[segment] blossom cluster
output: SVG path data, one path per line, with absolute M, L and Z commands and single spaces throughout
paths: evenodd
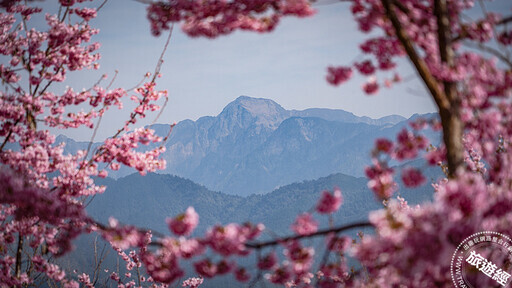
M 392 201 L 385 210 L 377 211 L 370 214 L 370 220 L 376 226 L 377 235 L 365 237 L 360 245 L 356 247 L 356 256 L 369 271 L 372 277 L 370 282 L 375 285 L 383 285 L 398 286 L 402 285 L 415 287 L 420 286 L 438 285 L 444 283 L 451 286 L 450 269 L 450 259 L 456 248 L 467 236 L 480 231 L 496 231 L 500 233 L 509 233 L 509 222 L 512 215 L 508 208 L 512 202 L 511 194 L 505 190 L 487 185 L 481 175 L 472 173 L 465 173 L 456 179 L 447 181 L 436 185 L 435 200 L 431 203 L 414 208 L 402 205 L 396 201 Z M 491 260 L 498 265 L 504 265 L 509 258 L 498 258 Z M 479 283 L 485 286 L 493 284 L 489 283 Z
M 159 158 L 160 154 L 165 152 L 165 147 L 161 146 L 149 151 L 141 152 L 135 150 L 140 144 L 147 145 L 151 143 L 158 143 L 162 141 L 162 137 L 157 136 L 154 134 L 154 130 L 146 128 L 139 128 L 130 133 L 123 134 L 121 137 L 111 138 L 107 139 L 103 145 L 98 149 L 98 153 L 93 157 L 94 161 L 99 162 L 109 163 L 111 170 L 118 170 L 121 164 L 134 168 L 143 175 L 147 172 L 153 172 L 161 169 L 165 169 L 165 160 Z M 100 176 L 104 177 L 107 175 L 103 174 Z
M 389 160 L 403 161 L 417 158 L 428 146 L 429 142 L 426 137 L 415 132 L 424 127 L 417 123 L 426 123 L 426 120 L 420 118 L 411 124 L 413 131 L 410 131 L 404 128 L 397 135 L 396 143 L 384 138 L 380 138 L 375 141 L 375 146 L 372 152 L 372 166 L 366 167 L 365 171 L 366 175 L 369 179 L 368 186 L 375 194 L 380 199 L 389 199 L 398 188 L 397 184 L 394 179 L 395 168 L 389 166 Z M 410 167 L 404 167 L 401 172 L 401 179 L 406 187 L 416 187 L 424 184 L 426 180 L 418 168 Z
M 125 276 L 112 272 L 109 277 L 120 287 L 133 287 L 143 282 L 156 287 L 176 282 L 184 276 L 183 261 L 190 261 L 198 276 L 184 281 L 183 286 L 196 287 L 209 278 L 229 274 L 241 282 L 263 280 L 289 287 L 400 287 L 427 287 L 450 286 L 449 260 L 455 248 L 467 235 L 484 230 L 508 234 L 512 220 L 512 168 L 512 143 L 511 60 L 507 52 L 512 46 L 512 34 L 506 24 L 512 19 L 484 9 L 481 18 L 470 20 L 460 16 L 473 7 L 474 1 L 352 0 L 350 9 L 363 33 L 381 30 L 359 45 L 366 58 L 344 67 L 328 67 L 327 81 L 335 86 L 346 82 L 355 71 L 368 78 L 362 89 L 367 94 L 375 94 L 381 85 L 375 74 L 395 72 L 392 77 L 384 81 L 385 87 L 402 80 L 396 72 L 397 57 L 409 56 L 440 108 L 440 121 L 419 119 L 399 132 L 395 141 L 378 139 L 372 152 L 373 165 L 364 170 L 369 179 L 368 185 L 385 207 L 370 214 L 370 222 L 375 228 L 375 235 L 361 235 L 359 244 L 338 234 L 344 227 L 321 230 L 311 211 L 300 214 L 291 226 L 294 235 L 258 243 L 265 226 L 233 223 L 211 227 L 202 237 L 193 234 L 200 218 L 192 207 L 167 222 L 172 236 L 162 236 L 153 241 L 151 234 L 136 227 L 122 225 L 112 218 L 107 226 L 95 222 L 85 213 L 84 204 L 87 197 L 103 192 L 105 188 L 94 184 L 94 176 L 105 177 L 108 173 L 100 165 L 116 170 L 122 165 L 133 167 L 142 174 L 164 168 L 166 162 L 158 158 L 165 149 L 157 144 L 164 140 L 148 128 L 130 129 L 149 112 L 161 109 L 156 102 L 167 97 L 167 92 L 156 90 L 155 78 L 136 89 L 130 98 L 137 104 L 124 126 L 95 151 L 79 151 L 72 155 L 64 155 L 64 145 L 55 143 L 55 136 L 40 125 L 68 129 L 82 127 L 97 128 L 95 123 L 111 106 L 123 107 L 121 99 L 129 95 L 126 90 L 95 87 L 77 92 L 69 87 L 59 94 L 52 84 L 64 81 L 70 71 L 99 68 L 99 43 L 89 43 L 98 31 L 88 25 L 96 16 L 97 9 L 74 5 L 85 1 L 60 0 L 60 14 L 44 16 L 48 30 L 27 29 L 31 17 L 43 10 L 22 5 L 16 0 L 2 2 L 5 12 L 0 13 L 0 55 L 5 59 L 0 66 L 1 91 L 0 98 L 0 283 L 10 286 L 31 285 L 35 271 L 65 287 L 94 286 L 94 277 L 80 272 L 74 278 L 49 260 L 72 250 L 71 241 L 82 233 L 97 231 L 110 242 L 126 265 Z M 155 1 L 148 5 L 148 16 L 153 34 L 159 34 L 173 23 L 182 22 L 182 28 L 190 36 L 216 37 L 238 30 L 270 32 L 284 16 L 310 16 L 314 11 L 306 0 L 181 1 Z M 404 162 L 423 156 L 428 164 L 442 166 L 450 177 L 433 183 L 434 201 L 412 208 L 403 198 L 392 199 L 398 187 L 393 178 L 396 169 L 389 164 L 391 160 Z M 332 191 L 323 191 L 314 211 L 331 216 L 343 203 L 341 191 L 336 188 Z M 450 142 L 451 122 L 458 122 L 464 135 L 461 147 L 464 163 L 456 163 L 456 169 L 450 166 L 454 144 Z M 406 187 L 416 187 L 427 182 L 420 169 L 407 166 L 401 169 L 401 179 Z M 324 235 L 327 252 L 315 268 L 315 257 L 322 254 L 302 240 Z M 425 127 L 443 131 L 443 143 L 434 148 L 421 133 Z M 257 271 L 239 264 L 235 258 L 250 256 L 256 249 Z M 349 268 L 344 255 L 351 252 L 363 267 L 360 272 Z M 505 268 L 508 259 L 491 254 L 488 261 Z M 477 286 L 490 286 L 493 278 L 480 280 Z M 281 246 L 282 254 L 278 256 L 278 250 L 264 251 L 268 246 Z M 140 145 L 158 147 L 142 153 Z M 88 111 L 75 112 L 78 105 L 88 107 Z M 463 48 L 465 44 L 482 49 L 478 51 Z M 143 266 L 149 278 L 138 275 Z M 29 247 L 36 253 L 25 253 Z
M 154 35 L 158 35 L 164 30 L 170 29 L 169 23 L 183 22 L 182 27 L 185 33 L 192 37 L 203 36 L 213 38 L 221 35 L 228 34 L 236 30 L 245 30 L 261 32 L 268 32 L 273 30 L 283 16 L 287 16 L 291 15 L 299 17 L 311 16 L 315 12 L 310 6 L 310 2 L 303 0 L 255 0 L 233 1 L 169 1 L 168 0 L 152 2 L 148 7 L 148 18 L 151 24 L 151 30 Z
M 146 145 L 163 141 L 149 129 L 138 129 L 131 133 L 125 133 L 138 117 L 144 117 L 148 111 L 158 110 L 159 106 L 155 104 L 166 92 L 156 90 L 154 81 L 136 89 L 140 99 L 135 96 L 138 106 L 121 131 L 109 139 L 98 151 L 78 151 L 73 154 L 66 154 L 64 144 L 58 143 L 48 127 L 67 129 L 82 127 L 97 128 L 96 122 L 112 105 L 122 109 L 122 99 L 129 95 L 123 88 L 101 88 L 101 81 L 91 88 L 79 91 L 67 86 L 62 92 L 54 83 L 65 81 L 70 72 L 81 70 L 98 69 L 100 56 L 97 52 L 100 45 L 90 40 L 99 32 L 88 24 L 97 15 L 96 8 L 85 7 L 85 0 L 73 1 L 60 1 L 60 11 L 58 15 L 47 14 L 41 18 L 47 29 L 37 30 L 31 27 L 31 20 L 43 10 L 24 5 L 17 1 L 2 4 L 3 9 L 0 13 L 0 77 L 2 84 L 0 95 L 0 216 L 0 283 L 14 287 L 33 284 L 34 275 L 60 283 L 65 287 L 78 287 L 79 283 L 92 288 L 91 277 L 80 274 L 73 278 L 50 259 L 68 252 L 73 248 L 72 241 L 81 234 L 94 230 L 95 224 L 85 211 L 87 197 L 103 192 L 105 187 L 94 184 L 94 176 L 106 176 L 106 170 L 100 168 L 101 162 L 106 162 L 114 167 L 120 163 L 133 167 L 142 173 L 165 167 L 165 161 L 158 158 L 163 148 L 157 148 L 146 152 L 133 150 L 140 144 Z M 111 227 L 102 231 L 106 239 L 124 239 L 128 246 L 134 244 L 128 240 L 135 230 Z

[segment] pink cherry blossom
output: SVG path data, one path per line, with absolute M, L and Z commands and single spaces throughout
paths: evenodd
M 376 81 L 372 80 L 370 81 L 369 81 L 363 85 L 363 89 L 365 93 L 371 95 L 371 94 L 375 94 L 378 90 L 379 89 L 379 85 Z
M 318 222 L 314 219 L 310 213 L 304 213 L 297 216 L 297 217 L 294 223 L 292 224 L 291 229 L 296 233 L 300 235 L 308 235 L 314 233 L 318 230 Z
M 251 277 L 247 270 L 245 268 L 241 267 L 241 268 L 236 269 L 235 274 L 235 278 L 240 282 L 245 282 L 249 281 Z
M 354 64 L 355 68 L 357 68 L 360 73 L 367 76 L 370 75 L 374 74 L 376 69 L 375 68 L 373 64 L 370 60 L 365 60 L 365 61 L 358 63 Z
M 310 247 L 304 247 L 297 241 L 292 241 L 284 246 L 287 248 L 284 251 L 284 253 L 287 257 L 290 262 L 292 269 L 293 273 L 297 275 L 302 275 L 308 271 L 311 267 L 313 263 L 314 249 Z
M 182 287 L 196 288 L 200 286 L 204 281 L 204 278 L 200 277 L 193 277 L 188 279 L 184 281 L 183 280 Z
M 292 272 L 289 266 L 282 266 L 272 271 L 272 273 L 264 275 L 266 276 L 266 277 L 271 283 L 284 285 L 286 283 L 292 279 Z
M 422 185 L 426 180 L 421 171 L 415 168 L 410 168 L 410 167 L 402 170 L 401 178 L 406 187 L 416 187 Z
M 278 260 L 275 252 L 271 252 L 269 253 L 258 260 L 258 264 L 257 265 L 259 269 L 264 270 L 269 270 L 273 268 L 277 265 L 277 260 Z
M 348 248 L 352 242 L 350 238 L 345 236 L 341 237 L 331 235 L 327 237 L 326 238 L 327 246 L 329 250 L 330 250 L 342 253 L 348 250 Z
M 415 135 L 409 131 L 403 129 L 397 136 L 396 158 L 399 160 L 410 159 L 416 158 L 421 149 L 425 149 L 428 144 L 428 139 L 421 135 Z
M 323 191 L 321 197 L 316 206 L 316 211 L 323 214 L 328 214 L 337 211 L 343 202 L 342 194 L 340 189 L 336 187 L 332 194 L 328 191 Z
M 209 246 L 215 251 L 221 255 L 225 256 L 234 255 L 247 255 L 249 252 L 244 244 L 249 240 L 251 240 L 251 231 L 237 224 L 232 223 L 224 226 L 214 226 L 207 232 L 206 236 L 206 240 Z
M 376 151 L 379 152 L 390 154 L 391 154 L 394 145 L 390 140 L 382 138 L 380 138 L 376 140 L 375 147 Z
M 328 73 L 326 77 L 326 79 L 330 84 L 335 85 L 339 85 L 349 80 L 352 75 L 352 69 L 349 67 L 332 67 L 332 66 L 328 68 Z
M 379 199 L 386 199 L 392 196 L 392 194 L 396 191 L 397 187 L 395 182 L 393 178 L 393 169 L 385 167 L 378 163 L 370 167 L 366 167 L 365 171 L 366 175 L 369 179 L 368 186 L 375 194 Z
M 183 2 L 165 1 L 157 1 L 148 6 L 148 16 L 151 26 L 151 30 L 154 35 L 158 35 L 164 30 L 170 29 L 169 23 L 183 21 L 182 29 L 190 36 L 194 37 L 201 36 L 212 38 L 222 35 L 227 34 L 239 29 L 260 32 L 268 32 L 273 30 L 279 21 L 281 17 L 286 16 L 306 17 L 314 14 L 309 2 L 302 0 L 280 0 L 269 2 L 264 1 L 226 2 L 218 2 L 206 3 L 199 1 Z
M 202 260 L 194 263 L 194 265 L 196 272 L 202 276 L 207 278 L 211 278 L 215 276 L 217 273 L 217 266 L 208 259 L 204 259 Z
M 195 211 L 193 207 L 188 207 L 185 213 L 181 214 L 176 217 L 172 219 L 167 219 L 167 222 L 171 231 L 177 235 L 190 235 L 197 226 L 199 221 L 199 215 Z

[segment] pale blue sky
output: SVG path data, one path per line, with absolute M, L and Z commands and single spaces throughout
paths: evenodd
M 169 103 L 158 123 L 167 123 L 219 114 L 224 106 L 241 95 L 272 99 L 287 109 L 325 108 L 342 109 L 360 116 L 380 117 L 392 114 L 398 114 L 407 117 L 415 113 L 422 113 L 434 111 L 433 103 L 424 91 L 422 84 L 415 80 L 408 81 L 389 89 L 382 89 L 376 96 L 365 96 L 360 87 L 367 79 L 358 76 L 340 87 L 331 86 L 325 81 L 326 69 L 328 65 L 343 65 L 365 58 L 359 51 L 358 46 L 366 36 L 358 32 L 356 24 L 351 15 L 347 2 L 325 5 L 315 5 L 319 12 L 314 16 L 304 19 L 290 18 L 283 21 L 271 34 L 260 34 L 249 32 L 240 32 L 214 39 L 189 38 L 176 26 L 161 72 L 163 76 L 158 82 L 158 87 L 169 91 Z M 157 38 L 151 35 L 144 5 L 135 1 L 123 0 L 110 0 L 99 13 L 98 18 L 91 22 L 92 26 L 100 29 L 100 34 L 93 39 L 101 43 L 100 72 L 87 72 L 71 73 L 66 84 L 77 90 L 90 87 L 105 72 L 111 77 L 116 69 L 120 72 L 114 85 L 127 88 L 137 84 L 146 72 L 153 71 L 165 41 L 165 34 Z M 129 111 L 111 111 L 103 121 L 97 139 L 108 137 L 121 126 Z M 81 140 L 89 140 L 90 130 L 66 134 Z M 404 61 L 401 70 L 405 78 L 414 78 L 408 63 Z M 51 5 L 48 0 L 43 6 Z M 155 118 L 150 117 L 144 124 Z

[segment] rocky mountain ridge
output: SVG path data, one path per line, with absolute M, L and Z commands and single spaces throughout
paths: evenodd
M 315 179 L 335 173 L 342 173 L 357 177 L 362 176 L 364 167 L 370 163 L 369 153 L 377 137 L 393 137 L 408 123 L 404 117 L 394 115 L 376 119 L 356 116 L 352 113 L 341 110 L 314 108 L 300 111 L 285 109 L 275 102 L 268 99 L 241 96 L 227 105 L 219 115 L 199 118 L 197 121 L 187 120 L 179 122 L 174 128 L 168 141 L 165 145 L 167 150 L 163 156 L 167 163 L 167 169 L 158 173 L 175 175 L 190 179 L 212 190 L 242 196 L 266 193 L 284 185 L 299 181 Z M 61 136 L 58 141 L 66 141 L 66 149 L 75 150 L 86 145 Z M 155 124 L 151 127 L 160 135 L 168 135 L 169 125 Z M 122 169 L 109 174 L 114 177 L 122 177 L 134 172 L 129 169 Z M 437 136 L 432 133 L 432 139 Z

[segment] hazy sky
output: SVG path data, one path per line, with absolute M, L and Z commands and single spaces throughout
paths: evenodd
M 404 62 L 400 69 L 406 79 L 412 79 L 390 89 L 383 89 L 375 96 L 365 96 L 360 87 L 367 79 L 358 76 L 340 87 L 331 86 L 325 81 L 326 69 L 328 65 L 345 65 L 364 58 L 357 47 L 367 35 L 360 34 L 345 2 L 325 5 L 314 5 L 319 12 L 311 18 L 291 18 L 283 20 L 274 32 L 267 34 L 259 34 L 252 32 L 239 32 L 211 40 L 202 38 L 189 38 L 176 25 L 161 72 L 163 76 L 158 82 L 158 87 L 169 91 L 169 103 L 158 123 L 170 123 L 188 119 L 196 119 L 202 116 L 219 114 L 224 106 L 241 95 L 272 99 L 287 109 L 325 108 L 342 109 L 360 116 L 366 115 L 375 118 L 393 114 L 399 114 L 407 117 L 415 113 L 422 113 L 434 111 L 433 103 L 424 91 L 423 86 L 417 81 L 408 63 Z M 138 83 L 146 72 L 153 70 L 164 45 L 166 34 L 156 38 L 151 35 L 144 5 L 134 1 L 110 0 L 92 23 L 101 33 L 93 38 L 102 44 L 100 51 L 102 55 L 100 73 L 88 72 L 72 73 L 65 84 L 77 90 L 90 87 L 104 73 L 113 76 L 115 69 L 119 72 L 114 86 L 128 88 Z M 128 112 L 111 111 L 109 116 L 104 119 L 97 139 L 107 137 L 122 124 Z M 89 139 L 90 131 L 67 134 L 82 140 Z M 50 1 L 41 4 L 48 7 Z M 149 123 L 154 117 L 143 123 Z

